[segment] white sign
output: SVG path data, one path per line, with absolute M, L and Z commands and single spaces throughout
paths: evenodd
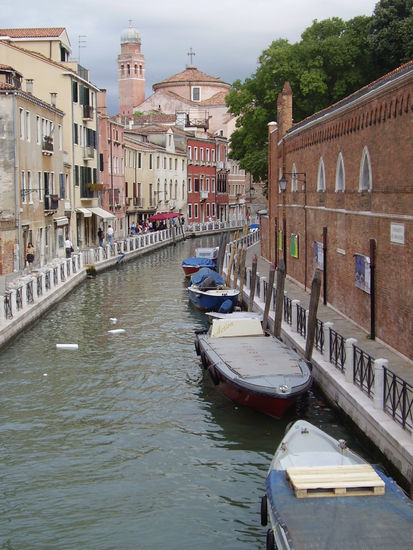
M 390 234 L 390 238 L 391 242 L 399 244 L 405 244 L 405 228 L 404 224 L 396 223 L 391 223 Z

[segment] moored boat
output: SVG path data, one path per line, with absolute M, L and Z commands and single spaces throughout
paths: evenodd
M 216 269 L 216 265 L 218 253 L 218 247 L 201 247 L 195 249 L 195 256 L 184 259 L 182 263 L 182 267 L 184 272 L 186 276 L 190 276 L 200 270 L 198 269 L 205 268 Z
M 268 516 L 272 527 L 267 532 L 267 550 L 318 550 L 325 547 L 331 550 L 383 550 L 391 548 L 406 550 L 413 548 L 413 504 L 395 482 L 348 448 L 344 440 L 336 440 L 315 426 L 303 420 L 299 420 L 292 425 L 275 452 L 266 480 L 266 493 L 261 500 L 261 524 L 266 526 Z
M 278 339 L 263 332 L 260 320 L 256 318 L 240 317 L 230 317 L 222 319 L 213 319 L 208 333 L 196 333 L 195 348 L 212 380 L 219 390 L 233 401 L 280 419 L 287 409 L 310 388 L 312 381 L 311 371 L 307 363 Z
M 230 312 L 237 303 L 239 295 L 239 290 L 227 287 L 222 277 L 215 271 L 208 268 L 202 268 L 192 275 L 188 287 L 188 295 L 190 300 L 196 307 L 202 311 L 219 311 Z

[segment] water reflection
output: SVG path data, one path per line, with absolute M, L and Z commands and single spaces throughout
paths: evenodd
M 198 246 L 215 246 L 217 237 L 184 242 L 112 269 L 84 283 L 0 355 L 0 379 L 2 391 L 2 407 L 0 411 L 1 470 L 0 545 L 21 550 L 53 548 L 78 549 L 159 549 L 167 544 L 169 548 L 259 549 L 264 547 L 265 537 L 259 522 L 259 503 L 269 462 L 287 423 L 297 415 L 296 410 L 279 422 L 227 401 L 204 375 L 194 348 L 194 330 L 206 327 L 206 317 L 189 305 L 181 262 Z M 312 420 L 341 430 L 340 424 L 313 399 L 306 408 Z M 78 343 L 78 352 L 57 350 L 56 343 Z M 124 334 L 110 335 L 110 318 L 117 318 L 116 327 L 126 329 Z

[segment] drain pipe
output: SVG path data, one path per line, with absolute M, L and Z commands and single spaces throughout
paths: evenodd
M 17 262 L 15 259 L 14 271 L 20 271 L 22 256 L 21 247 L 21 243 L 20 212 L 19 190 L 18 167 L 17 135 L 17 95 L 16 91 L 13 95 L 13 129 L 14 151 L 14 181 L 15 203 L 15 224 L 17 235 L 18 252 L 17 257 Z M 24 256 L 24 250 L 23 253 Z

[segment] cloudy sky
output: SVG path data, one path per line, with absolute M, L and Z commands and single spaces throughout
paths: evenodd
M 191 47 L 196 54 L 192 62 L 200 70 L 230 83 L 238 79 L 244 80 L 255 72 L 259 55 L 277 38 L 286 38 L 292 43 L 299 41 L 301 33 L 316 19 L 321 20 L 335 16 L 347 20 L 359 15 L 372 15 L 377 0 L 212 0 L 198 3 L 188 0 L 148 0 L 144 2 L 120 0 L 73 0 L 61 3 L 54 0 L 1 0 L 1 28 L 36 27 L 66 27 L 71 42 L 73 58 L 78 59 L 80 54 L 80 63 L 90 70 L 91 81 L 98 86 L 107 89 L 109 113 L 117 113 L 117 56 L 120 52 L 120 33 L 129 26 L 129 20 L 141 32 L 142 48 L 146 63 L 146 96 L 151 94 L 153 84 L 184 70 L 189 61 L 187 54 Z

